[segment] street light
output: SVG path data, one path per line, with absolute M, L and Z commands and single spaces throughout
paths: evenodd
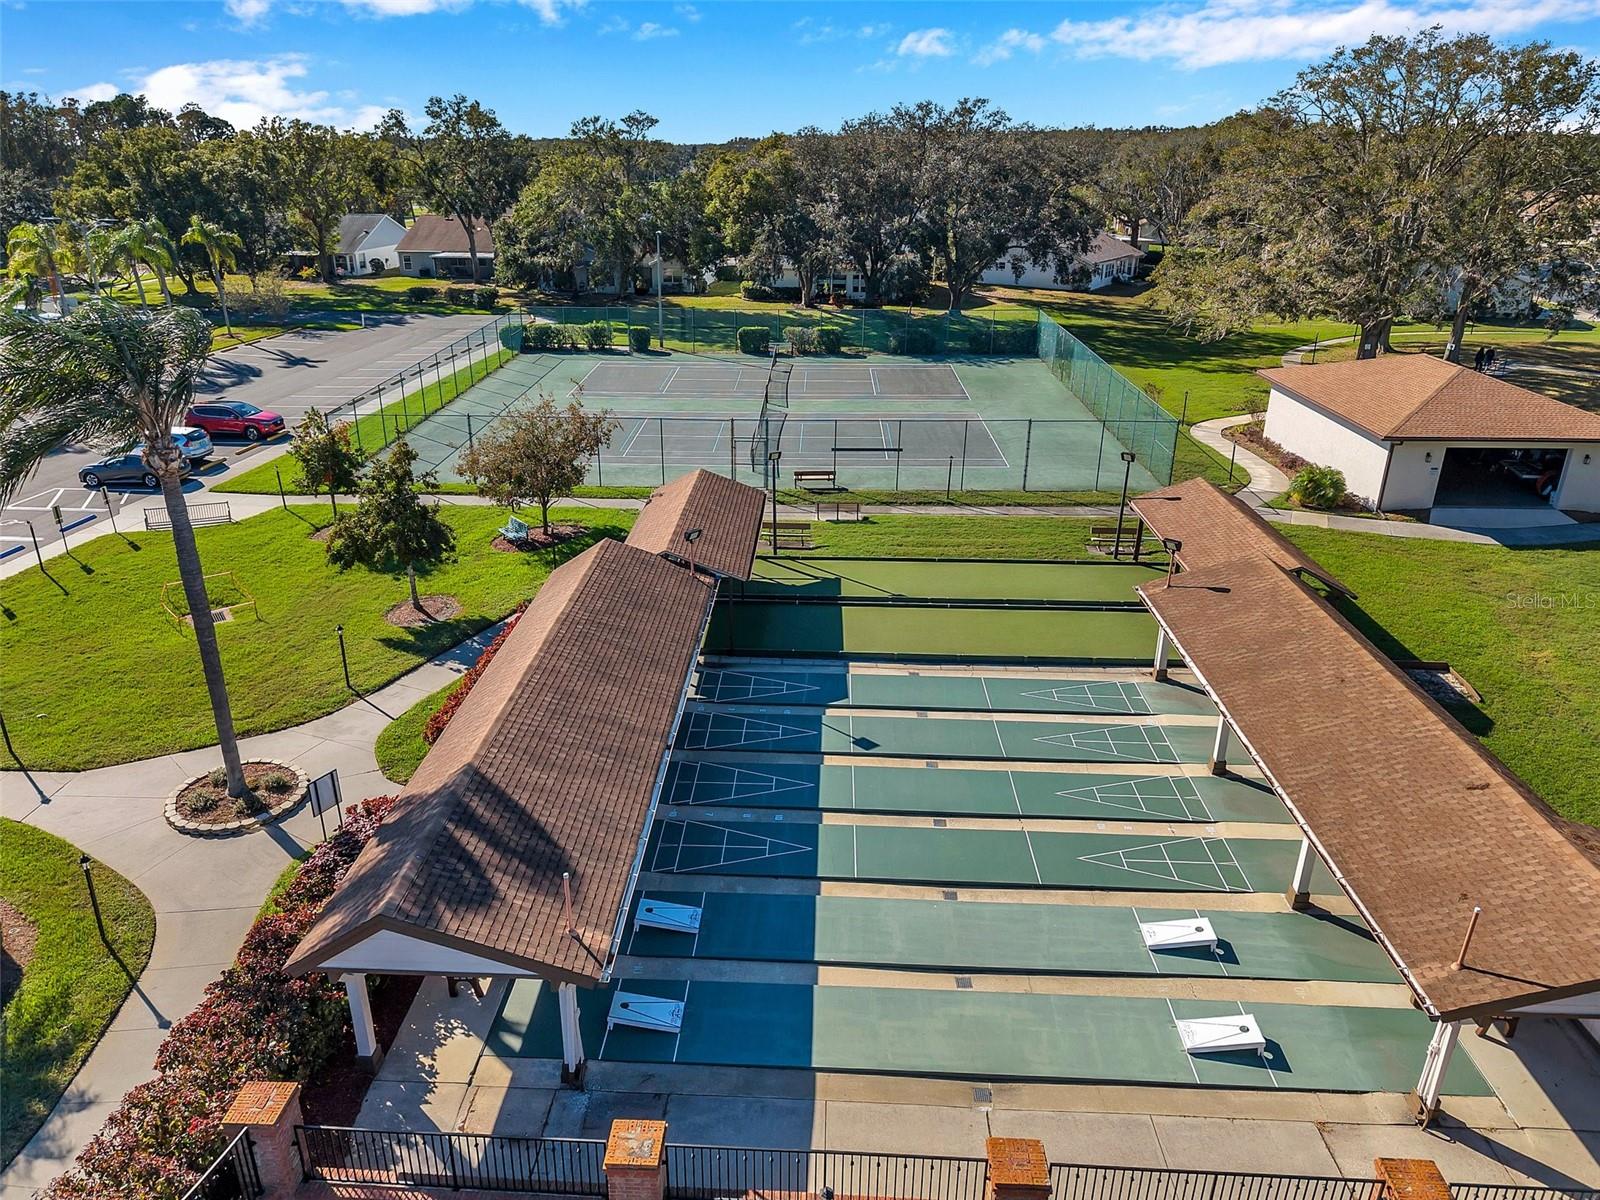
M 1161 543 L 1168 556 L 1168 563 L 1167 582 L 1169 586 L 1177 565 L 1177 555 L 1181 551 L 1183 543 L 1180 539 L 1170 538 L 1162 538 Z
M 656 250 L 655 275 L 658 315 L 658 348 L 664 349 L 664 326 L 662 292 L 663 278 L 663 264 L 661 254 L 661 231 L 656 230 Z
M 92 861 L 89 855 L 80 853 L 79 866 L 84 878 L 96 923 L 102 942 L 109 946 L 109 942 L 103 922 L 91 870 Z
M 1133 451 L 1123 450 L 1120 456 L 1125 465 L 1125 471 L 1119 508 L 1119 514 L 1113 554 L 1114 559 L 1120 559 L 1120 549 L 1125 511 L 1131 473 L 1131 467 L 1135 460 L 1135 455 Z
M 778 489 L 779 463 L 781 459 L 781 451 L 768 451 L 768 471 L 771 496 L 772 519 L 771 526 L 771 545 L 774 556 L 779 552 L 778 518 Z
M 682 538 L 686 545 L 692 549 L 693 545 L 703 534 L 703 528 L 697 527 L 683 532 Z M 694 572 L 697 566 L 691 554 L 685 553 L 692 572 Z

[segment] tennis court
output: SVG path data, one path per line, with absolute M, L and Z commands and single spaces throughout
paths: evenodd
M 715 363 L 691 360 L 685 363 L 662 363 L 607 359 L 599 362 L 568 392 L 574 399 L 641 400 L 662 397 L 713 399 L 723 397 L 759 400 L 769 393 L 769 379 L 781 380 L 787 405 L 808 400 L 885 400 L 972 399 L 952 366 L 945 364 L 811 364 L 784 360 L 776 373 L 764 362 Z

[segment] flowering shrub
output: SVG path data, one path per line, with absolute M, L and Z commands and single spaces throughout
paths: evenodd
M 342 987 L 324 974 L 288 977 L 281 967 L 394 802 L 391 796 L 350 806 L 343 828 L 317 847 L 280 898 L 278 912 L 257 919 L 232 966 L 208 987 L 199 1007 L 172 1027 L 157 1052 L 155 1078 L 130 1091 L 70 1169 L 45 1192 L 46 1200 L 88 1200 L 114 1196 L 128 1200 L 165 1200 L 182 1195 L 224 1147 L 220 1121 L 241 1084 L 252 1079 L 310 1079 L 333 1058 L 350 1034 Z
M 425 743 L 431 746 L 437 741 L 470 691 L 496 654 L 518 621 L 527 602 L 523 602 L 513 612 L 502 629 L 484 650 L 474 665 L 463 676 L 458 687 L 448 696 L 438 710 L 429 717 L 424 726 L 422 736 Z

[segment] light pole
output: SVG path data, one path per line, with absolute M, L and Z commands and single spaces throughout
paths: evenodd
M 781 458 L 781 451 L 769 451 L 768 458 L 772 513 L 771 532 L 771 547 L 775 556 L 779 550 L 778 511 L 778 490 L 779 462 Z
M 692 549 L 694 544 L 703 534 L 703 528 L 697 527 L 684 532 L 682 539 L 689 549 L 684 552 L 692 573 L 697 573 L 697 565 L 692 556 Z
M 99 934 L 103 943 L 109 947 L 110 943 L 105 930 L 91 871 L 92 859 L 86 854 L 80 854 L 79 866 L 85 880 L 88 893 Z
M 662 291 L 663 287 L 663 264 L 661 254 L 661 231 L 656 230 L 656 249 L 655 272 L 658 318 L 658 348 L 664 349 L 664 325 Z
M 1133 451 L 1123 450 L 1120 456 L 1125 465 L 1125 471 L 1119 508 L 1119 514 L 1113 554 L 1114 559 L 1120 559 L 1120 549 L 1125 511 L 1131 473 L 1131 467 L 1136 457 Z

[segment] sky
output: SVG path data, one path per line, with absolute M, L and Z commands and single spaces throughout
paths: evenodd
M 1045 126 L 1191 125 L 1257 105 L 1336 46 L 1440 24 L 1448 31 L 1480 31 L 1511 41 L 1544 40 L 1600 58 L 1600 0 L 962 0 L 819 0 L 57 0 L 0 0 L 0 88 L 93 100 L 132 90 L 170 111 L 192 101 L 242 127 L 272 113 L 363 129 L 394 106 L 417 118 L 430 95 L 462 92 L 494 109 L 513 132 L 561 136 L 578 117 L 644 110 L 661 119 L 656 135 L 676 142 L 707 142 L 837 122 L 902 102 L 984 96 L 1018 119 Z

